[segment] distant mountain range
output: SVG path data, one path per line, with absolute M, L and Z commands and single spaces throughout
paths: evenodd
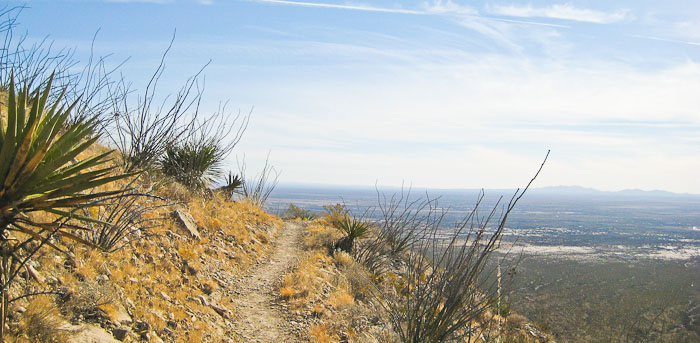
M 623 196 L 646 197 L 674 197 L 678 196 L 687 197 L 700 197 L 700 195 L 685 193 L 677 193 L 660 190 L 649 190 L 629 189 L 617 191 L 603 191 L 592 188 L 577 186 L 548 186 L 550 187 L 535 188 L 530 190 L 531 194 L 539 193 L 543 194 L 578 195 L 602 195 Z
M 527 192 L 531 195 L 538 195 L 585 196 L 602 196 L 646 198 L 658 197 L 668 198 L 672 197 L 693 198 L 700 198 L 700 194 L 678 193 L 660 190 L 649 190 L 629 189 L 617 191 L 605 191 L 587 187 L 577 186 L 549 186 L 545 187 L 532 188 Z M 369 192 L 374 193 L 376 190 L 374 186 L 346 185 L 334 185 L 303 183 L 283 183 L 278 186 L 279 190 L 305 190 L 313 191 L 324 190 L 326 191 L 337 190 L 363 192 Z M 467 192 L 468 193 L 477 192 L 481 189 L 445 189 L 433 188 L 427 190 L 432 193 L 450 194 Z M 487 194 L 500 193 L 513 193 L 515 189 L 488 189 L 483 189 Z M 384 192 L 400 191 L 401 187 L 383 186 L 379 185 L 379 189 Z M 421 187 L 412 187 L 412 194 L 425 193 L 426 189 Z M 406 185 L 405 190 L 410 188 Z

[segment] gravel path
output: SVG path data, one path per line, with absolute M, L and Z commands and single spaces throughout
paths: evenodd
M 301 224 L 292 222 L 285 222 L 273 245 L 269 259 L 253 268 L 250 274 L 238 280 L 234 293 L 238 295 L 232 300 L 236 304 L 234 320 L 236 331 L 244 342 L 273 342 L 277 343 L 288 342 L 298 342 L 297 336 L 294 331 L 300 329 L 287 319 L 289 315 L 278 297 L 278 286 L 283 275 L 288 268 L 294 264 L 300 253 L 300 238 L 303 230 Z

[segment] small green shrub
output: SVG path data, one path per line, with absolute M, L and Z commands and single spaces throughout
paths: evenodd
M 234 194 L 240 194 L 243 186 L 243 179 L 238 175 L 229 172 L 225 180 L 224 181 L 224 185 L 218 189 L 223 192 L 230 201 Z
M 285 218 L 308 220 L 312 220 L 316 218 L 316 214 L 307 209 L 304 209 L 293 204 L 290 204 L 286 212 Z
M 164 174 L 173 178 L 180 183 L 192 190 L 200 191 L 205 189 L 212 183 L 214 178 L 220 175 L 220 167 L 223 157 L 219 152 L 219 147 L 216 142 L 209 140 L 204 140 L 197 142 L 189 142 L 179 145 L 171 146 L 167 148 L 163 157 L 160 162 L 161 169 Z
M 354 243 L 356 239 L 364 238 L 370 228 L 370 223 L 362 218 L 358 218 L 350 215 L 346 215 L 333 221 L 332 225 L 339 230 L 345 233 L 347 235 L 335 244 L 335 249 L 339 249 L 348 253 L 352 252 L 354 247 Z

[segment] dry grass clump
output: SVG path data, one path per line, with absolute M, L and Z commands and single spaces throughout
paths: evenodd
M 280 219 L 267 213 L 261 208 L 245 200 L 237 201 L 231 201 L 226 199 L 220 194 L 216 194 L 208 199 L 198 199 L 189 203 L 188 206 L 189 212 L 203 230 L 214 231 L 220 231 L 225 235 L 227 239 L 231 239 L 238 243 L 243 243 L 266 244 L 271 238 L 268 232 L 255 229 L 263 226 L 278 225 L 281 223 Z
M 280 295 L 282 298 L 289 299 L 291 304 L 297 309 L 309 304 L 315 294 L 316 296 L 324 280 L 322 276 L 327 273 L 332 263 L 332 259 L 321 251 L 313 251 L 306 254 L 297 265 L 294 270 L 284 275 L 282 284 L 280 287 Z
M 94 280 L 86 279 L 84 281 L 80 281 L 71 285 L 73 287 L 61 296 L 60 303 L 61 310 L 66 314 L 75 322 L 83 321 L 92 322 L 101 320 L 105 313 L 101 306 L 113 303 L 117 297 L 115 288 L 111 283 L 103 282 L 100 283 Z
M 335 309 L 341 310 L 355 303 L 355 300 L 352 294 L 350 294 L 347 290 L 343 289 L 339 289 L 330 294 L 327 303 Z
M 331 328 L 326 324 L 315 324 L 310 327 L 309 332 L 309 338 L 311 342 L 318 343 L 329 343 L 338 342 L 336 335 L 330 332 Z
M 8 338 L 8 343 L 27 343 L 34 342 L 57 343 L 67 342 L 73 334 L 66 329 L 66 322 L 62 317 L 54 302 L 47 296 L 38 296 L 32 298 L 26 307 L 26 312 L 22 314 L 13 336 Z
M 307 227 L 307 232 L 304 238 L 304 244 L 307 249 L 326 249 L 328 250 L 332 249 L 334 243 L 343 237 L 342 233 L 326 222 L 326 216 L 310 223 Z
M 369 278 L 366 273 L 350 254 L 340 251 L 332 251 L 327 248 L 344 235 L 329 225 L 323 217 L 307 224 L 304 240 L 307 251 L 292 271 L 286 274 L 280 287 L 280 296 L 289 302 L 289 308 L 293 314 L 304 316 L 309 323 L 307 334 L 310 342 L 368 342 L 372 341 L 366 333 L 370 325 L 369 318 L 376 316 L 374 308 L 358 299 L 367 299 L 359 289 L 369 286 L 366 283 Z

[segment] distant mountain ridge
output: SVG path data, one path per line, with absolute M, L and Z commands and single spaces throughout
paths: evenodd
M 684 193 L 678 193 L 661 190 L 650 190 L 628 189 L 617 191 L 605 191 L 587 187 L 577 186 L 546 186 L 548 187 L 535 188 L 530 191 L 533 193 L 540 193 L 570 195 L 607 195 L 630 196 L 659 197 L 671 197 L 675 196 L 692 197 L 700 197 L 698 194 Z

